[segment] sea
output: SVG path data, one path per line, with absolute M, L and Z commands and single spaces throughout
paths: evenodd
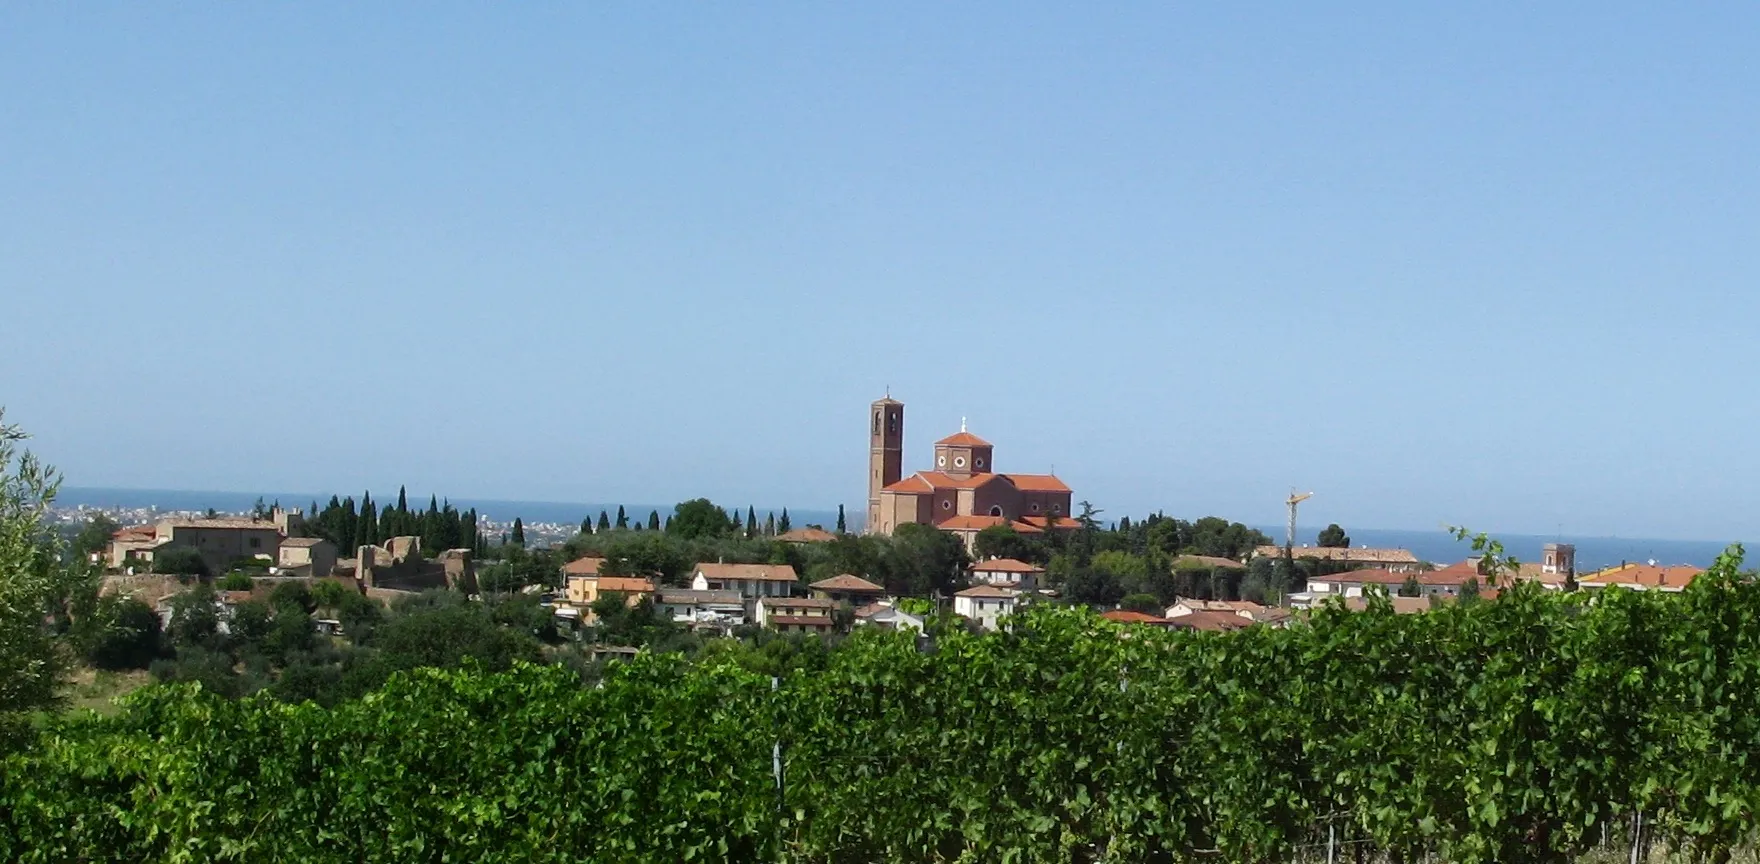
M 1539 561 L 1542 545 L 1551 541 L 1575 545 L 1579 573 L 1627 562 L 1653 562 L 1669 565 L 1709 566 L 1730 544 L 1723 541 L 1664 539 L 1599 536 L 1506 534 L 1493 536 L 1505 546 L 1505 553 L 1525 562 Z M 58 496 L 57 506 L 136 510 L 154 508 L 163 512 L 193 511 L 248 512 L 259 498 L 291 508 L 307 508 L 314 499 L 321 507 L 333 493 L 276 493 L 65 487 Z M 517 518 L 528 524 L 575 525 L 604 511 L 614 515 L 619 504 L 454 498 L 450 502 L 460 509 L 476 508 L 480 516 L 500 525 Z M 1347 528 L 1353 546 L 1407 549 L 1420 559 L 1442 565 L 1459 561 L 1473 554 L 1470 545 L 1443 531 Z M 836 509 L 788 508 L 794 526 L 816 524 L 829 528 L 836 523 Z M 673 511 L 672 504 L 623 504 L 631 520 L 644 519 L 651 510 L 665 516 Z M 1254 526 L 1276 540 L 1284 537 L 1285 525 Z M 850 529 L 860 528 L 861 508 L 851 508 L 848 515 Z M 756 510 L 761 521 L 768 513 L 781 513 L 782 507 L 761 507 Z M 409 501 L 412 507 L 426 507 L 426 494 Z M 1303 527 L 1309 543 L 1316 528 Z

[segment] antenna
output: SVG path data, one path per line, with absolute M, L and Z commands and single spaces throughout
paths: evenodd
M 962 416 L 961 423 L 961 427 L 960 431 L 963 433 L 967 432 L 967 421 L 966 417 Z

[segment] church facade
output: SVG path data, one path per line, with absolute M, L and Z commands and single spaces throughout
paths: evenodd
M 903 477 L 904 405 L 888 397 L 873 403 L 870 410 L 870 471 L 866 532 L 888 536 L 902 523 L 926 524 L 960 535 L 970 548 L 978 531 L 996 525 L 1007 525 L 1023 534 L 1077 527 L 1070 515 L 1072 490 L 1053 474 L 997 473 L 993 445 L 964 429 L 935 442 L 931 469 Z

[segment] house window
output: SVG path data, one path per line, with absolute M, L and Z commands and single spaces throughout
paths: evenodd
M 1031 511 L 1034 513 L 1038 513 L 1040 509 L 1040 505 L 1036 503 L 1031 505 Z
M 874 414 L 872 429 L 874 435 L 880 435 L 881 419 L 881 412 L 877 411 Z
M 954 466 L 957 468 L 963 468 L 966 463 L 965 457 L 959 456 L 954 458 Z
M 256 549 L 261 547 L 261 538 L 252 537 L 249 541 L 250 548 Z
M 995 505 L 990 508 L 990 515 L 994 517 L 1000 517 L 1004 515 L 1002 509 L 999 505 Z
M 889 431 L 896 434 L 898 430 L 898 416 L 897 412 L 891 412 L 889 419 Z
M 943 510 L 949 510 L 952 506 L 952 502 L 949 500 L 944 500 L 941 505 Z
M 981 457 L 974 457 L 974 467 L 979 468 L 985 467 L 985 460 Z
M 937 463 L 938 467 L 945 467 L 946 463 L 946 457 L 943 453 L 943 455 L 938 455 L 937 459 Z

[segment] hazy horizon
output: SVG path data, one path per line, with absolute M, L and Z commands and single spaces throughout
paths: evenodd
M 1290 487 L 1313 492 L 1301 523 L 1667 538 L 1747 537 L 1760 473 L 1748 439 L 1760 407 L 1737 390 L 1757 312 L 1760 120 L 1751 109 L 1760 8 L 1729 2 L 1683 11 L 1631 2 L 1580 7 L 1359 5 L 1350 10 L 898 3 L 879 7 L 75 6 L 18 3 L 0 9 L 0 281 L 14 325 L 0 344 L 0 405 L 74 485 L 174 489 L 373 488 L 415 480 L 464 501 L 770 500 L 859 509 L 865 497 L 867 404 L 889 390 L 906 404 L 906 471 L 926 468 L 932 441 L 967 423 L 994 445 L 998 471 L 1055 472 L 1109 517 L 1153 512 L 1280 525 Z

